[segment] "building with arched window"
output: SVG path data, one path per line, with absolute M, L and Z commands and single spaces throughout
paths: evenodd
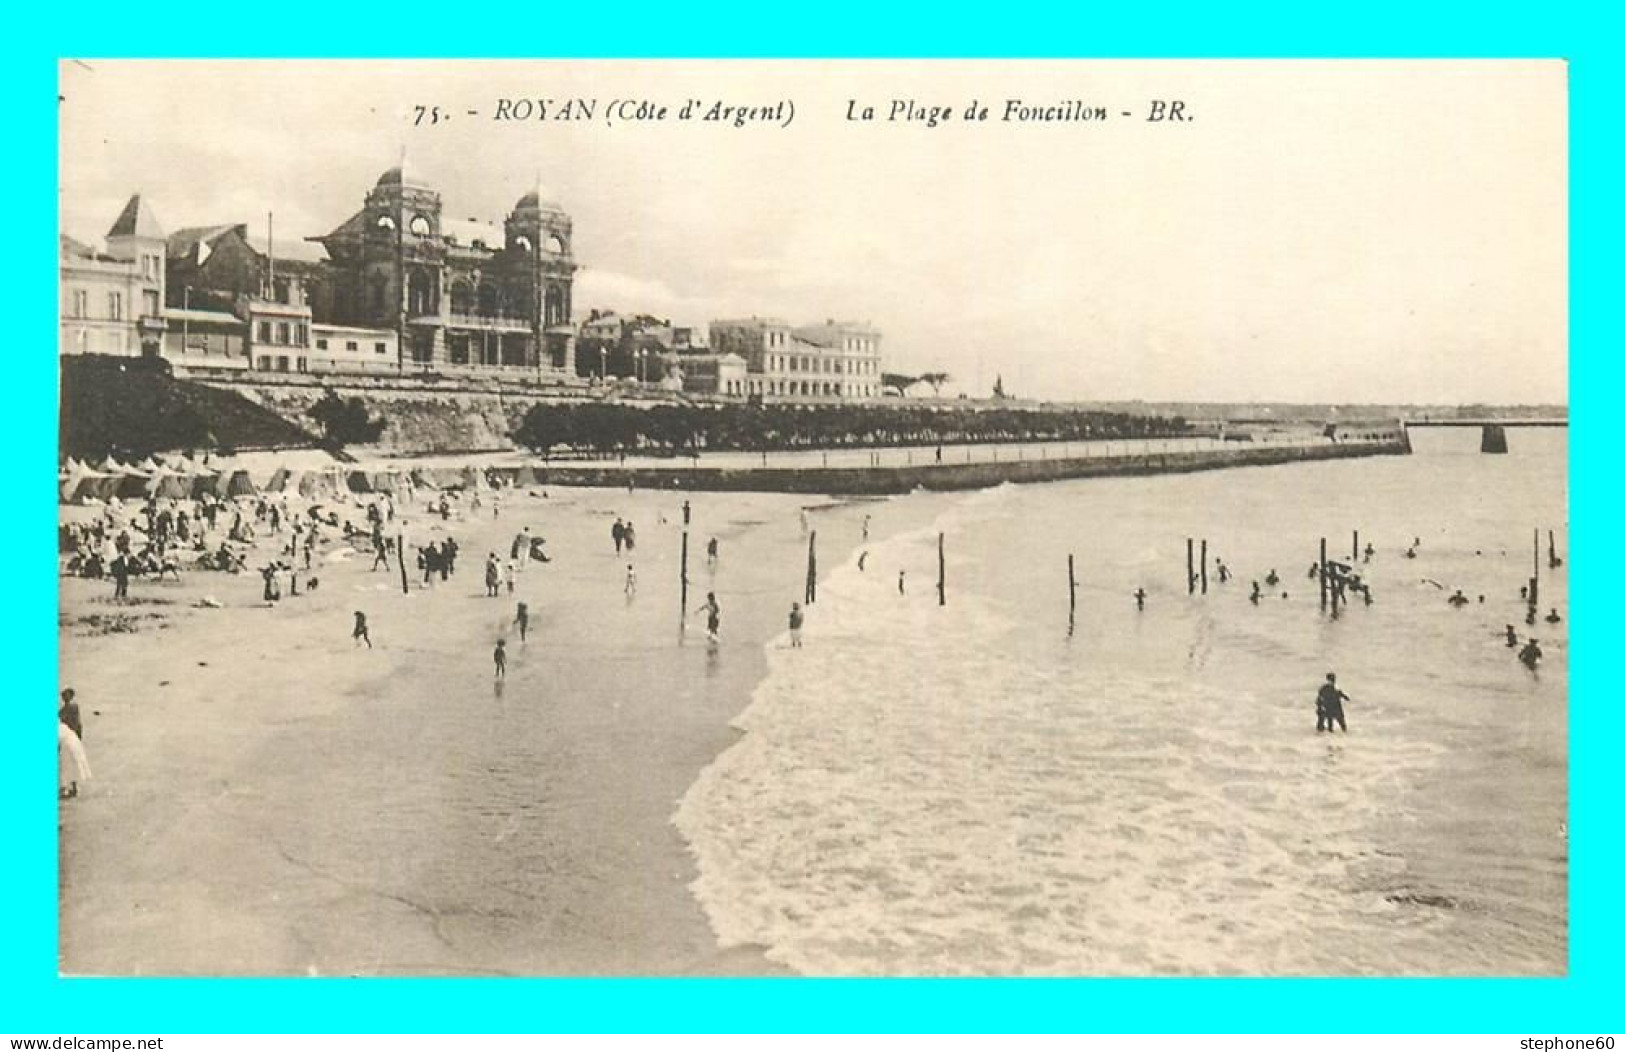
M 365 197 L 362 208 L 329 234 L 310 239 L 327 249 L 326 280 L 316 286 L 312 303 L 316 319 L 334 324 L 393 331 L 404 372 L 522 371 L 575 375 L 575 333 L 570 321 L 574 264 L 571 218 L 538 188 L 518 199 L 501 227 L 447 217 L 440 193 L 404 161 L 384 173 Z

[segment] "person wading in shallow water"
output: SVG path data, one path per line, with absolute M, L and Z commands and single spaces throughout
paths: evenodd
M 1348 730 L 1342 703 L 1349 697 L 1336 686 L 1336 674 L 1329 672 L 1324 683 L 1318 691 L 1316 701 L 1317 723 L 1317 732 L 1332 732 L 1334 721 L 1346 734 Z

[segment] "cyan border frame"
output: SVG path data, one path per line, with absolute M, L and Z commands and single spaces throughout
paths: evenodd
M 1621 880 L 1619 731 L 1593 642 L 1611 638 L 1621 621 L 1588 574 L 1572 581 L 1570 975 L 1563 979 L 1117 979 L 833 980 L 771 979 L 358 980 L 56 979 L 54 734 L 50 719 L 55 694 L 56 112 L 57 59 L 68 57 L 529 57 L 1564 58 L 1570 61 L 1571 567 L 1587 571 L 1608 542 L 1611 467 L 1599 433 L 1618 392 L 1617 299 L 1608 258 L 1619 237 L 1620 149 L 1613 117 L 1621 95 L 1617 14 L 1566 3 L 1497 7 L 1481 4 L 1219 5 L 1184 2 L 1059 11 L 1007 6 L 918 6 L 906 12 L 859 4 L 721 6 L 484 4 L 476 15 L 418 1 L 389 5 L 115 5 L 95 0 L 55 9 L 14 8 L 4 51 L 14 242 L 5 264 L 21 327 L 9 349 L 12 478 L 5 512 L 14 564 L 0 612 L 10 674 L 0 737 L 0 807 L 5 815 L 0 1033 L 667 1031 L 1147 1031 L 1605 1032 L 1620 1025 Z

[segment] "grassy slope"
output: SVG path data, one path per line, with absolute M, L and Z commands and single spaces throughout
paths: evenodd
M 60 436 L 62 456 L 99 458 L 111 452 L 121 456 L 141 456 L 158 451 L 216 449 L 221 451 L 311 447 L 320 444 L 316 436 L 274 412 L 233 392 L 173 378 L 162 364 L 87 356 L 61 360 Z

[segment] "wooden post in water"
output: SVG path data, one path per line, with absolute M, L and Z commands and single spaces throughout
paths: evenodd
M 689 539 L 688 531 L 685 526 L 682 535 L 680 582 L 681 620 L 686 620 L 686 612 L 687 608 L 689 579 L 688 574 L 688 561 Z
M 404 559 L 404 533 L 398 533 L 397 540 L 397 554 L 401 577 L 401 583 L 403 594 L 409 594 L 409 588 L 407 571 Z
M 1539 596 L 1540 563 L 1539 552 L 1539 530 L 1537 527 L 1534 531 L 1533 572 L 1529 585 L 1529 611 L 1532 615 L 1538 610 Z
M 1200 571 L 1201 591 L 1204 596 L 1208 593 L 1207 555 L 1207 542 L 1205 538 L 1201 542 L 1201 552 Z
M 1328 598 L 1326 540 L 1321 537 L 1319 549 L 1318 575 L 1320 590 L 1320 603 L 1322 610 L 1327 606 Z
M 939 532 L 938 542 L 939 570 L 937 588 L 939 599 L 939 606 L 946 606 L 945 591 L 945 542 L 943 533 Z
M 804 601 L 808 605 L 813 605 L 816 601 L 816 529 L 810 533 L 808 551 L 807 572 Z
M 1195 591 L 1195 587 L 1196 577 L 1194 567 L 1194 542 L 1192 538 L 1187 538 L 1187 576 L 1188 594 L 1193 595 Z
M 1074 568 L 1074 554 L 1068 553 L 1067 566 L 1069 597 L 1069 627 L 1075 617 L 1076 599 L 1076 584 Z
M 1558 558 L 1555 552 L 1555 542 L 1554 531 L 1548 529 L 1548 567 L 1554 569 L 1559 565 Z

